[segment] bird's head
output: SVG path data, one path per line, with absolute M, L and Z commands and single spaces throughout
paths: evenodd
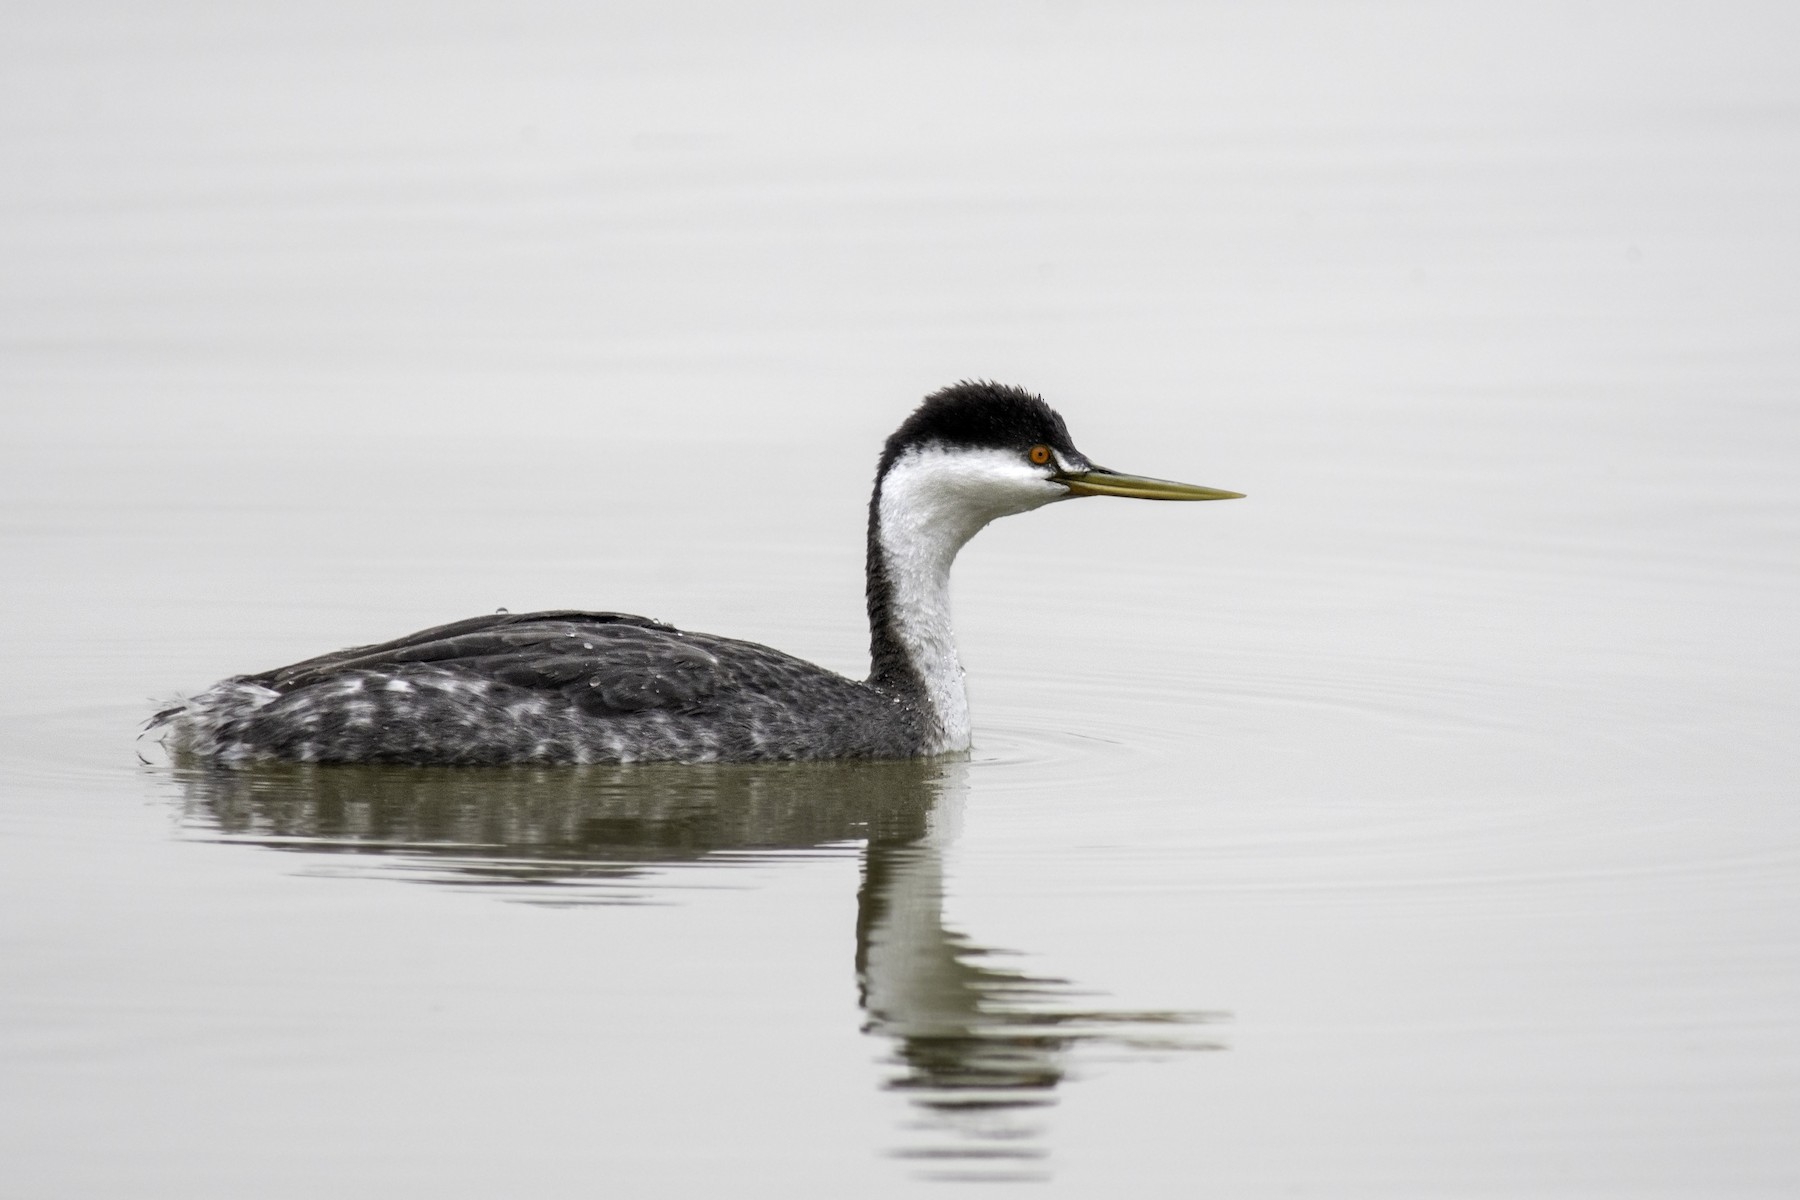
M 877 473 L 880 514 L 885 521 L 914 526 L 928 523 L 948 528 L 960 544 L 994 518 L 1030 510 L 1063 499 L 1101 495 L 1154 500 L 1213 500 L 1242 497 L 1236 492 L 1121 473 L 1095 465 L 1075 447 L 1062 417 L 1038 396 L 1020 388 L 987 382 L 962 382 L 930 395 L 887 440 Z

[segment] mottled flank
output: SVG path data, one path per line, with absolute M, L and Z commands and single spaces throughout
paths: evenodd
M 922 752 L 928 722 L 907 695 L 853 681 L 762 645 L 680 630 L 643 618 L 616 613 L 558 612 L 484 615 L 379 645 L 349 649 L 267 672 L 230 679 L 152 718 L 171 750 L 231 764 L 273 759 L 314 762 L 467 764 L 743 761 L 908 757 Z

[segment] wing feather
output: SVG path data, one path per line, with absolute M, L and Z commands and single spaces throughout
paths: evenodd
M 761 645 L 682 631 L 651 619 L 624 614 L 569 610 L 519 614 L 498 613 L 441 626 L 384 643 L 351 648 L 241 679 L 286 694 L 351 674 L 370 673 L 404 677 L 410 669 L 427 669 L 540 695 L 558 694 L 594 716 L 652 711 L 695 712 L 723 693 L 748 689 L 767 693 L 825 677 L 849 684 L 815 666 Z

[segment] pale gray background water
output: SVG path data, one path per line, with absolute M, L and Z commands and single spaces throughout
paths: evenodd
M 1800 469 L 1800 10 L 1781 4 L 828 7 L 331 4 L 9 5 L 0 62 L 0 1192 L 8 1196 L 943 1194 L 968 1177 L 1078 1195 L 1750 1196 L 1800 1191 Z M 975 374 L 1042 389 L 1101 463 L 1250 492 L 1230 506 L 1065 505 L 989 530 L 959 564 L 957 603 L 979 733 L 974 759 L 926 779 L 535 777 L 486 783 L 258 777 L 233 785 L 138 764 L 130 737 L 156 697 L 317 652 L 503 606 L 619 608 L 766 642 L 860 672 L 861 512 L 878 442 L 925 390 Z M 1046 1103 L 953 1111 L 897 1057 L 926 1026 L 1017 1053 L 1043 1086 L 979 1093 Z M 887 904 L 858 940 L 858 887 Z M 1073 1024 L 1026 1037 L 1033 1011 Z

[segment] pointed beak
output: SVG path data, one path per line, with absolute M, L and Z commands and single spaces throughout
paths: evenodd
M 1058 472 L 1052 478 L 1067 487 L 1070 497 L 1095 496 L 1113 496 L 1157 500 L 1188 501 L 1218 500 L 1244 498 L 1244 494 L 1231 491 L 1159 479 L 1124 474 L 1097 467 L 1083 472 Z

